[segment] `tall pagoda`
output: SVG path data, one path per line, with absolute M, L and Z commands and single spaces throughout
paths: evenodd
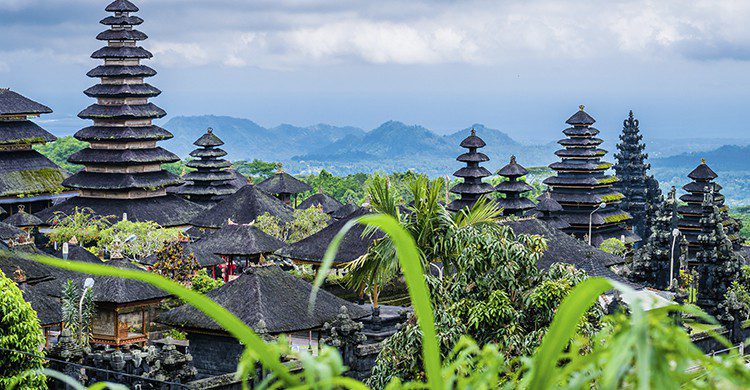
M 562 206 L 559 216 L 571 225 L 563 231 L 580 238 L 588 237 L 590 227 L 592 233 L 591 244 L 598 247 L 607 238 L 624 239 L 625 243 L 632 243 L 639 240 L 639 237 L 631 232 L 626 225 L 632 218 L 629 213 L 621 209 L 619 205 L 624 196 L 613 189 L 613 184 L 617 182 L 617 178 L 604 172 L 613 166 L 601 159 L 608 153 L 599 147 L 604 140 L 596 137 L 600 131 L 590 126 L 595 123 L 595 119 L 584 111 L 584 105 L 565 122 L 572 126 L 562 131 L 567 137 L 557 142 L 565 148 L 554 152 L 562 161 L 551 164 L 550 168 L 556 171 L 557 175 L 547 179 L 543 182 L 550 187 L 550 196 Z
M 639 130 L 639 120 L 635 118 L 631 110 L 627 119 L 623 121 L 623 131 L 619 138 L 621 142 L 617 144 L 618 151 L 615 155 L 617 162 L 614 167 L 618 180 L 612 187 L 624 195 L 620 208 L 632 215 L 632 226 L 635 233 L 644 238 L 649 237 L 651 232 L 649 213 L 658 204 L 661 193 L 654 177 L 649 175 L 650 164 L 646 162 L 648 154 L 644 153 L 645 145 L 642 141 L 643 137 Z
M 74 134 L 77 139 L 88 142 L 91 146 L 72 155 L 69 162 L 84 165 L 85 169 L 63 181 L 64 186 L 80 191 L 80 196 L 43 211 L 39 217 L 48 221 L 56 211 L 71 215 L 77 208 L 87 208 L 100 215 L 125 216 L 132 220 L 150 220 L 165 226 L 184 226 L 203 207 L 166 192 L 166 187 L 181 184 L 181 179 L 162 168 L 162 164 L 178 161 L 179 157 L 156 145 L 158 141 L 171 138 L 172 134 L 151 122 L 165 116 L 166 112 L 148 101 L 162 92 L 143 80 L 156 74 L 152 68 L 141 64 L 141 60 L 152 58 L 152 54 L 136 43 L 146 39 L 147 35 L 135 29 L 144 20 L 131 14 L 140 10 L 128 0 L 116 0 L 107 6 L 106 11 L 114 13 L 100 22 L 110 28 L 97 36 L 97 40 L 106 41 L 108 45 L 92 53 L 92 58 L 101 59 L 104 63 L 86 74 L 101 81 L 84 92 L 87 96 L 95 98 L 97 102 L 79 113 L 80 118 L 93 120 L 93 125 Z
M 490 160 L 488 156 L 478 151 L 478 149 L 485 147 L 486 143 L 482 139 L 476 135 L 476 131 L 472 127 L 471 134 L 460 143 L 460 147 L 468 149 L 468 152 L 460 155 L 456 160 L 460 162 L 466 163 L 466 166 L 456 171 L 453 175 L 462 179 L 462 183 L 456 185 L 450 189 L 450 192 L 461 196 L 449 204 L 446 208 L 451 211 L 458 211 L 464 208 L 472 208 L 481 196 L 494 192 L 495 188 L 491 184 L 482 182 L 483 178 L 491 176 L 490 171 L 479 165 L 482 162 L 486 162 Z
M 0 214 L 13 214 L 21 205 L 25 206 L 28 212 L 37 212 L 50 206 L 54 200 L 74 196 L 76 192 L 66 191 L 61 183 L 69 175 L 53 162 L 36 151 L 31 147 L 57 140 L 54 136 L 30 120 L 43 114 L 52 113 L 51 109 L 8 89 L 0 89 Z
M 497 174 L 508 179 L 502 182 L 495 187 L 496 191 L 504 195 L 504 198 L 498 199 L 497 203 L 503 210 L 503 215 L 508 216 L 512 215 L 519 216 L 523 215 L 527 210 L 533 209 L 536 205 L 529 199 L 522 195 L 534 189 L 529 184 L 524 181 L 519 179 L 528 174 L 528 171 L 522 166 L 516 162 L 516 157 L 511 155 L 510 162 L 499 170 Z
M 177 190 L 178 194 L 194 202 L 208 206 L 214 205 L 237 190 L 231 185 L 234 175 L 228 169 L 232 163 L 222 158 L 228 154 L 222 149 L 218 147 L 225 143 L 214 134 L 212 128 L 208 128 L 206 133 L 193 143 L 199 148 L 189 154 L 196 159 L 187 162 L 187 166 L 197 170 L 187 173 L 183 178 L 187 183 Z
M 679 229 L 688 241 L 691 255 L 695 254 L 699 244 L 699 236 L 701 232 L 701 219 L 705 210 L 703 203 L 706 194 L 711 194 L 710 199 L 718 209 L 726 234 L 737 250 L 741 245 L 741 239 L 739 235 L 740 222 L 728 216 L 728 207 L 724 204 L 725 198 L 720 192 L 723 187 L 714 181 L 718 176 L 702 159 L 700 164 L 687 175 L 693 181 L 682 187 L 687 193 L 679 198 L 686 204 L 678 207 L 680 218 L 679 223 Z

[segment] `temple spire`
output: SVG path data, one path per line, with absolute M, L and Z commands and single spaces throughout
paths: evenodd
M 476 130 L 472 128 L 469 136 L 462 141 L 460 147 L 468 149 L 468 152 L 457 157 L 457 161 L 466 163 L 466 167 L 461 168 L 454 173 L 454 176 L 463 179 L 463 181 L 450 189 L 451 193 L 457 194 L 461 197 L 448 204 L 447 209 L 453 211 L 457 211 L 467 207 L 472 207 L 480 197 L 493 192 L 495 189 L 491 184 L 482 182 L 483 178 L 491 176 L 491 172 L 478 164 L 491 160 L 488 156 L 476 150 L 482 148 L 487 145 L 481 138 L 476 135 Z
M 534 203 L 523 195 L 534 189 L 530 185 L 523 180 L 518 180 L 525 176 L 528 172 L 524 167 L 517 163 L 515 155 L 510 157 L 510 162 L 499 170 L 497 174 L 508 179 L 502 182 L 495 187 L 496 191 L 505 196 L 497 201 L 499 207 L 503 208 L 503 215 L 507 216 L 511 215 L 522 216 L 524 212 L 535 207 Z
M 607 238 L 625 238 L 626 243 L 631 243 L 641 238 L 629 231 L 626 225 L 632 217 L 619 206 L 623 195 L 612 188 L 613 184 L 617 182 L 617 178 L 604 173 L 613 165 L 601 160 L 608 153 L 599 147 L 603 141 L 596 137 L 600 131 L 590 126 L 597 122 L 580 106 L 578 111 L 565 122 L 572 126 L 562 131 L 567 137 L 557 142 L 565 148 L 554 153 L 562 160 L 549 166 L 558 174 L 543 181 L 551 188 L 551 197 L 561 205 L 563 209 L 557 214 L 570 225 L 565 231 L 579 238 L 587 236 L 591 222 L 592 237 L 591 241 L 596 247 Z
M 223 141 L 213 133 L 213 129 L 209 127 L 204 135 L 193 143 L 198 147 L 189 154 L 194 159 L 187 162 L 186 166 L 196 170 L 188 173 L 182 178 L 188 182 L 179 188 L 176 193 L 194 202 L 208 206 L 214 205 L 229 195 L 235 192 L 235 188 L 231 185 L 234 175 L 228 169 L 232 163 L 222 158 L 228 154 L 219 147 L 225 145 Z

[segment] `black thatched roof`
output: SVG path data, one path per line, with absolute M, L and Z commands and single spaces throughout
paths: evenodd
M 213 128 L 208 128 L 206 133 L 193 143 L 194 145 L 204 147 L 212 147 L 224 145 L 224 142 L 217 136 L 213 132 Z
M 81 129 L 75 134 L 75 138 L 79 140 L 88 142 L 97 141 L 119 142 L 144 141 L 156 141 L 174 138 L 172 134 L 166 130 L 153 124 L 152 126 L 136 127 L 132 127 L 126 126 L 122 127 L 118 126 L 109 127 L 101 126 L 92 126 Z
M 13 225 L 9 224 L 5 222 L 0 222 L 0 240 L 6 240 L 18 237 L 22 235 L 26 235 L 26 232 Z
M 161 91 L 152 85 L 145 83 L 143 84 L 97 84 L 85 90 L 83 93 L 90 97 L 117 98 L 137 97 L 141 98 L 154 97 L 160 95 Z
M 296 194 L 312 190 L 312 187 L 305 183 L 284 172 L 280 172 L 257 184 L 257 188 L 270 194 L 280 194 L 284 193 L 291 194 Z
M 153 57 L 152 53 L 142 47 L 138 46 L 105 46 L 91 54 L 91 58 L 98 59 L 118 59 L 122 58 L 129 59 L 147 59 Z
M 235 256 L 244 256 L 263 255 L 272 253 L 284 246 L 284 242 L 277 239 L 267 234 L 250 224 L 243 224 L 241 225 L 233 224 L 225 226 L 220 229 L 205 236 L 194 243 L 194 248 L 201 252 L 211 253 L 220 255 Z
M 108 12 L 138 12 L 140 9 L 131 2 L 127 0 L 115 0 L 104 9 Z
M 219 255 L 203 249 L 212 249 L 199 246 L 198 243 L 202 235 L 209 235 L 213 232 L 205 232 L 205 234 L 197 234 L 198 230 L 197 228 L 192 228 L 188 230 L 188 235 L 194 239 L 199 239 L 195 242 L 181 242 L 178 244 L 182 247 L 183 253 L 183 258 L 185 258 L 189 255 L 192 254 L 201 267 L 210 267 L 226 263 L 226 260 Z M 152 266 L 159 261 L 155 253 L 139 261 L 139 262 L 146 265 Z
M 595 119 L 585 112 L 584 109 L 585 108 L 582 104 L 579 108 L 579 111 L 572 115 L 566 122 L 568 124 L 574 126 L 589 126 L 595 123 Z
M 8 89 L 0 89 L 0 115 L 35 115 L 47 113 L 52 113 L 52 110 L 48 107 L 36 102 Z
M 122 105 L 116 106 L 93 104 L 80 112 L 78 116 L 83 119 L 90 119 L 94 120 L 99 119 L 156 119 L 166 116 L 166 112 L 151 102 L 146 104 L 132 105 Z
M 357 305 L 341 299 L 323 290 L 318 292 L 312 315 L 308 315 L 308 304 L 313 285 L 283 271 L 278 266 L 264 266 L 262 267 L 251 267 L 236 279 L 208 293 L 207 296 L 234 314 L 249 326 L 254 328 L 262 319 L 270 334 L 289 333 L 320 328 L 326 322 L 332 321 L 339 312 L 341 307 L 345 306 L 352 317 L 359 318 L 366 316 L 368 312 Z M 198 310 L 189 305 L 184 305 L 156 317 L 156 321 L 180 328 L 223 332 L 222 328 Z
M 21 283 L 19 287 L 23 294 L 24 300 L 30 303 L 31 306 L 36 312 L 41 326 L 46 326 L 58 324 L 62 322 L 61 302 L 57 299 L 46 294 L 25 283 Z
M 100 258 L 84 248 L 78 245 L 74 245 L 70 244 L 68 250 L 68 260 L 84 262 L 98 264 L 102 264 L 103 262 Z M 62 246 L 52 254 L 55 257 L 63 259 Z
M 65 187 L 78 189 L 101 190 L 124 190 L 139 189 L 146 190 L 165 187 L 182 184 L 183 182 L 179 177 L 165 170 L 137 173 L 112 173 L 81 171 L 71 176 L 62 182 Z
M 111 276 L 87 276 L 82 274 L 75 282 L 82 285 L 83 280 L 88 277 L 94 278 L 95 283 L 92 289 L 93 299 L 95 303 L 102 304 L 125 304 L 164 299 L 170 295 L 160 289 L 149 284 L 138 281 Z M 130 261 L 122 259 L 123 260 L 114 260 L 106 262 L 106 265 L 123 269 L 140 270 L 137 266 L 133 265 Z
M 339 209 L 331 213 L 331 217 L 338 220 L 343 219 L 349 216 L 360 209 L 360 207 L 356 205 L 351 203 L 347 203 L 339 208 Z
M 100 65 L 85 74 L 90 77 L 115 77 L 119 76 L 132 77 L 150 77 L 155 75 L 158 73 L 153 69 L 144 65 L 133 65 L 129 66 L 113 65 Z M 119 30 L 123 32 L 128 30 Z
M 126 40 L 135 41 L 144 40 L 148 38 L 146 34 L 140 31 L 133 29 L 126 30 L 106 30 L 98 34 L 96 38 L 98 40 L 106 41 L 119 40 Z
M 529 172 L 525 168 L 516 162 L 516 156 L 514 155 L 510 157 L 510 162 L 499 170 L 498 169 L 497 174 L 502 176 L 509 177 L 519 177 L 524 176 Z
M 139 17 L 135 16 L 107 16 L 99 22 L 104 25 L 116 26 L 129 25 L 131 26 L 143 24 L 143 20 Z
M 697 166 L 694 170 L 689 173 L 688 178 L 699 181 L 709 181 L 714 179 L 719 176 L 706 164 L 704 160 L 701 160 L 701 164 Z
M 336 221 L 320 231 L 295 243 L 293 243 L 279 250 L 276 254 L 283 257 L 302 262 L 317 263 L 321 263 L 328 247 L 335 236 L 349 220 L 368 214 L 368 209 L 361 208 L 348 216 L 344 219 Z M 362 225 L 356 225 L 346 234 L 341 242 L 334 264 L 340 264 L 356 260 L 365 254 L 374 240 L 382 235 L 376 234 L 372 237 L 362 237 L 365 227 Z
M 584 270 L 591 276 L 601 276 L 632 285 L 632 284 L 609 269 L 610 266 L 621 264 L 624 260 L 620 257 L 607 253 L 588 245 L 584 242 L 574 238 L 542 221 L 532 218 L 513 221 L 505 221 L 501 224 L 511 227 L 516 234 L 527 234 L 540 235 L 546 239 L 548 248 L 537 265 L 542 269 L 547 269 L 554 263 L 560 262 L 574 265 L 578 268 Z
M 199 214 L 189 222 L 191 225 L 200 227 L 217 228 L 224 226 L 230 218 L 233 222 L 240 224 L 248 224 L 253 222 L 261 215 L 268 213 L 278 218 L 284 222 L 288 222 L 292 220 L 293 216 L 293 210 L 288 206 L 276 198 L 258 189 L 252 185 L 247 185 L 226 198 L 213 207 Z
M 563 208 L 556 200 L 552 198 L 549 191 L 546 191 L 536 199 L 539 200 L 535 210 L 542 212 L 557 212 L 562 210 Z
M 0 145 L 29 144 L 37 144 L 55 141 L 56 137 L 33 122 L 29 121 L 0 121 Z
M 21 228 L 22 227 L 33 227 L 42 225 L 43 221 L 37 217 L 28 213 L 24 212 L 24 206 L 22 205 L 18 207 L 18 211 L 7 218 L 3 222 L 7 224 Z
M 482 148 L 487 145 L 481 138 L 476 135 L 476 131 L 472 127 L 470 135 L 461 142 L 460 146 L 464 148 Z
M 144 164 L 165 164 L 181 160 L 178 156 L 160 147 L 145 149 L 95 149 L 89 148 L 83 149 L 69 156 L 68 161 L 72 163 L 86 165 L 123 165 Z
M 66 274 L 66 272 L 57 268 L 48 266 L 29 260 L 19 257 L 12 252 L 6 251 L 0 253 L 0 269 L 9 278 L 14 279 L 14 275 L 17 270 L 21 270 L 27 282 L 33 283 L 43 280 L 52 278 L 60 274 Z
M 327 214 L 331 214 L 335 212 L 340 209 L 343 205 L 339 201 L 332 197 L 324 193 L 320 192 L 313 195 L 301 202 L 297 207 L 297 209 L 305 210 L 311 207 L 315 207 L 320 206 L 323 212 Z
M 74 213 L 76 208 L 81 209 L 89 208 L 96 214 L 102 216 L 113 216 L 118 219 L 122 218 L 123 213 L 127 213 L 128 219 L 134 221 L 152 221 L 164 227 L 185 226 L 197 214 L 203 211 L 204 207 L 186 200 L 174 195 L 139 199 L 111 199 L 76 197 L 69 199 L 64 202 L 34 214 L 47 223 L 54 218 L 56 212 L 70 215 Z

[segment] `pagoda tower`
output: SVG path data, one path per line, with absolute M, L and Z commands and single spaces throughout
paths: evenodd
M 466 167 L 460 169 L 453 174 L 456 177 L 460 178 L 464 181 L 458 184 L 450 189 L 450 192 L 461 196 L 449 204 L 446 208 L 451 211 L 458 211 L 464 208 L 471 208 L 481 196 L 492 193 L 496 190 L 491 184 L 482 182 L 483 178 L 491 176 L 491 172 L 478 164 L 491 160 L 483 153 L 476 151 L 487 145 L 481 138 L 476 135 L 476 131 L 473 128 L 470 135 L 460 143 L 460 147 L 468 149 L 468 152 L 457 157 L 457 161 L 466 163 Z
M 551 197 L 562 206 L 559 216 L 571 225 L 563 231 L 580 238 L 588 237 L 590 223 L 592 233 L 591 244 L 598 247 L 607 238 L 623 239 L 627 245 L 641 239 L 627 228 L 627 223 L 633 218 L 619 207 L 624 196 L 612 188 L 617 181 L 615 176 L 608 175 L 604 172 L 613 166 L 601 159 L 608 153 L 598 146 L 604 141 L 596 137 L 600 131 L 590 126 L 596 122 L 585 110 L 582 104 L 578 111 L 565 122 L 572 126 L 562 131 L 567 137 L 557 142 L 565 148 L 554 153 L 561 158 L 561 162 L 554 163 L 548 166 L 558 174 L 543 181 L 550 187 Z
M 700 233 L 696 236 L 695 249 L 695 256 L 688 259 L 689 267 L 698 273 L 698 283 L 697 304 L 710 314 L 715 316 L 719 314 L 719 306 L 725 299 L 725 295 L 732 281 L 737 280 L 743 260 L 734 250 L 733 245 L 725 230 L 724 220 L 725 216 L 718 205 L 713 192 L 710 190 L 704 194 L 704 199 L 701 205 L 702 211 L 699 220 Z
M 29 119 L 53 112 L 50 108 L 8 89 L 0 89 L 0 214 L 12 214 L 22 206 L 29 212 L 37 212 L 50 206 L 53 200 L 75 196 L 75 192 L 67 191 L 62 187 L 62 181 L 68 176 L 67 172 L 32 148 L 35 145 L 40 145 L 57 140 L 54 136 Z
M 85 169 L 62 182 L 66 187 L 79 190 L 80 196 L 43 211 L 40 216 L 43 220 L 49 220 L 55 212 L 72 213 L 77 209 L 86 208 L 100 215 L 109 215 L 142 221 L 149 220 L 164 226 L 185 226 L 192 216 L 203 210 L 203 207 L 166 192 L 166 187 L 181 184 L 181 179 L 162 168 L 162 164 L 178 161 L 179 157 L 157 146 L 157 141 L 173 138 L 171 133 L 151 123 L 155 119 L 164 117 L 166 112 L 148 101 L 162 92 L 143 80 L 156 74 L 152 68 L 141 64 L 141 60 L 149 59 L 153 54 L 137 44 L 148 36 L 135 29 L 144 20 L 131 14 L 140 10 L 128 0 L 116 0 L 107 6 L 106 11 L 114 13 L 100 22 L 110 28 L 97 36 L 97 40 L 106 41 L 108 45 L 92 53 L 92 58 L 103 60 L 103 64 L 86 73 L 89 77 L 100 78 L 100 82 L 83 92 L 97 101 L 79 113 L 80 118 L 93 120 L 93 125 L 76 132 L 75 138 L 90 143 L 89 147 L 72 155 L 69 162 L 84 165 Z
M 196 171 L 187 173 L 183 178 L 187 183 L 178 189 L 177 193 L 189 200 L 207 206 L 212 206 L 237 190 L 231 185 L 234 175 L 228 169 L 232 163 L 222 158 L 228 154 L 222 149 L 218 147 L 225 143 L 214 134 L 212 128 L 208 128 L 206 133 L 193 143 L 200 148 L 189 153 L 194 159 L 185 164 Z
M 516 162 L 516 157 L 511 155 L 510 163 L 500 169 L 497 174 L 508 179 L 495 187 L 496 191 L 504 195 L 504 198 L 498 199 L 498 206 L 502 208 L 504 217 L 509 215 L 522 216 L 528 210 L 533 209 L 536 205 L 529 199 L 522 195 L 534 189 L 534 188 L 524 181 L 519 179 L 528 174 L 528 171 L 522 166 Z
M 654 177 L 647 175 L 651 165 L 646 162 L 648 154 L 644 153 L 645 145 L 642 141 L 643 137 L 639 130 L 639 120 L 635 118 L 631 110 L 628 117 L 623 123 L 623 131 L 619 138 L 621 142 L 617 144 L 618 151 L 615 155 L 617 163 L 613 166 L 618 180 L 612 187 L 624 195 L 620 208 L 632 215 L 633 232 L 645 239 L 650 236 L 650 220 L 649 215 L 652 208 L 658 204 L 661 193 Z
M 679 198 L 687 204 L 678 207 L 680 218 L 678 225 L 681 232 L 686 238 L 689 244 L 691 256 L 695 254 L 699 246 L 699 241 L 698 237 L 701 233 L 701 219 L 705 210 L 703 203 L 706 194 L 711 194 L 710 200 L 717 206 L 726 235 L 733 244 L 734 248 L 738 249 L 741 245 L 741 240 L 739 233 L 741 226 L 740 222 L 728 216 L 728 207 L 724 204 L 725 198 L 719 191 L 723 188 L 713 180 L 719 176 L 702 159 L 700 164 L 687 175 L 693 181 L 682 187 L 687 193 Z
M 538 202 L 535 208 L 536 219 L 547 222 L 551 226 L 557 229 L 565 229 L 571 226 L 564 220 L 558 216 L 559 212 L 563 210 L 562 206 L 552 198 L 549 191 L 545 191 L 542 195 L 537 198 Z

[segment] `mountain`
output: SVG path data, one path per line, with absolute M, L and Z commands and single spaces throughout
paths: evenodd
M 685 153 L 668 157 L 652 159 L 652 166 L 662 168 L 670 168 L 693 169 L 699 164 L 702 158 L 706 160 L 709 166 L 716 170 L 727 171 L 750 171 L 750 159 L 747 158 L 750 154 L 750 146 L 725 145 L 710 151 Z
M 299 154 L 306 153 L 313 148 L 319 148 L 349 136 L 362 137 L 365 133 L 362 129 L 351 127 L 340 127 L 324 124 L 305 127 L 300 127 L 288 124 L 283 124 L 270 129 L 265 128 L 250 120 L 225 116 L 203 115 L 205 116 L 181 116 L 172 118 L 163 126 L 174 134 L 174 138 L 164 143 L 164 147 L 184 158 L 195 148 L 192 144 L 198 138 L 203 135 L 208 127 L 213 128 L 215 133 L 226 143 L 222 148 L 229 153 L 228 158 L 232 160 L 255 159 L 282 161 Z

